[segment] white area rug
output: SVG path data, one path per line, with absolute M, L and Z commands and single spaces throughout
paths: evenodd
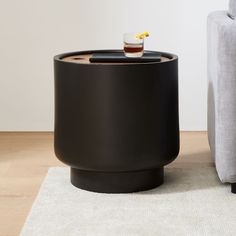
M 70 184 L 69 176 L 69 168 L 60 167 L 50 168 L 50 169 L 43 183 L 22 231 L 21 236 L 163 236 L 161 235 L 172 236 L 179 235 L 184 236 L 205 235 L 214 236 L 218 235 L 223 236 L 236 236 L 236 195 L 230 194 L 230 186 L 221 184 L 218 179 L 214 168 L 185 169 L 169 168 L 165 168 L 165 184 L 155 189 L 148 191 L 130 194 L 103 194 L 90 192 L 78 189 Z

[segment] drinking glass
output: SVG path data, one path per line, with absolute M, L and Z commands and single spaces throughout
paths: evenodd
M 126 57 L 142 57 L 144 50 L 144 38 L 139 38 L 137 37 L 138 33 L 125 33 L 123 37 L 124 47 L 124 53 Z

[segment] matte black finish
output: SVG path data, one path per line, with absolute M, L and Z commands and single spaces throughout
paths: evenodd
M 59 55 L 54 58 L 55 80 L 55 125 L 54 144 L 56 156 L 63 162 L 72 167 L 71 178 L 73 185 L 88 190 L 100 192 L 130 192 L 153 188 L 163 182 L 163 178 L 159 170 L 176 158 L 179 152 L 179 130 L 178 107 L 178 58 L 174 55 L 165 53 L 161 54 L 171 59 L 166 62 L 161 62 L 125 64 L 79 64 L 60 60 L 67 56 L 92 53 L 91 51 L 84 51 Z
M 143 171 L 121 172 L 105 172 L 85 171 L 73 168 L 71 168 L 71 182 L 73 185 L 82 189 L 98 192 L 109 193 L 126 193 L 146 190 L 157 187 L 163 183 L 164 179 L 164 167 L 156 169 Z
M 231 186 L 231 192 L 235 194 L 236 194 L 236 183 L 232 183 Z
M 124 53 L 125 52 L 117 52 L 115 53 L 94 53 L 90 59 L 90 62 L 124 62 L 128 63 L 129 62 L 134 63 L 153 62 L 157 62 L 161 61 L 161 54 L 159 53 L 144 53 L 142 57 L 135 57 L 137 58 L 131 57 L 126 57 Z

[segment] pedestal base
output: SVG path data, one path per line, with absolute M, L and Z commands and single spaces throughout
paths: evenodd
M 99 172 L 87 171 L 71 168 L 71 182 L 74 186 L 85 190 L 104 193 L 126 193 L 133 192 L 142 191 L 154 188 L 162 184 L 164 180 L 164 167 L 161 168 L 143 171 L 123 172 Z
M 231 183 L 231 192 L 235 194 L 236 194 L 236 183 Z

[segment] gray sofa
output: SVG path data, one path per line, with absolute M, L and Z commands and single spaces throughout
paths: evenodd
M 231 0 L 229 4 L 229 11 L 220 11 L 211 13 L 208 17 L 208 137 L 212 155 L 215 161 L 216 167 L 220 180 L 224 183 L 231 183 L 231 188 L 233 193 L 236 193 L 236 0 Z

